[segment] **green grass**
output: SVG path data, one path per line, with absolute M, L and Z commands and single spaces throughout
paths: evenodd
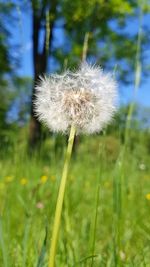
M 98 267 L 108 266 L 112 267 L 121 266 L 150 266 L 150 201 L 145 197 L 150 191 L 150 163 L 148 147 L 144 133 L 140 132 L 135 134 L 135 140 L 129 144 L 125 151 L 118 137 L 112 135 L 101 136 L 81 137 L 75 153 L 72 158 L 66 192 L 56 260 L 56 267 Z M 56 201 L 59 183 L 62 170 L 64 154 L 64 147 L 65 140 L 61 136 L 61 144 L 57 148 L 55 138 L 50 138 L 45 141 L 40 152 L 30 158 L 26 152 L 24 145 L 15 145 L 11 152 L 3 151 L 3 156 L 0 163 L 0 266 L 5 267 L 47 267 L 48 255 Z M 41 179 L 43 175 L 47 177 Z

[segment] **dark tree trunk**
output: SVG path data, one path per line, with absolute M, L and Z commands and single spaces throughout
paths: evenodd
M 51 51 L 52 40 L 53 34 L 54 23 L 56 16 L 56 4 L 57 4 L 56 0 L 52 0 L 54 1 L 51 1 L 50 6 L 43 1 L 43 5 L 41 8 L 41 10 L 37 9 L 36 4 L 35 6 L 35 1 L 31 1 L 32 3 L 33 14 L 32 18 L 33 32 L 32 40 L 33 44 L 33 66 L 34 70 L 33 85 L 32 95 L 31 110 L 31 116 L 29 128 L 29 142 L 30 148 L 34 148 L 39 142 L 41 138 L 41 125 L 37 119 L 34 112 L 34 108 L 33 104 L 35 99 L 35 86 L 39 76 L 45 73 L 47 69 L 48 57 Z M 49 11 L 50 17 L 52 18 L 50 22 L 50 27 L 49 46 L 49 51 L 46 51 L 46 13 L 48 9 Z M 41 29 L 44 30 L 44 34 L 43 47 L 42 51 L 39 51 L 39 41 L 40 33 Z M 43 27 L 44 24 L 44 29 Z

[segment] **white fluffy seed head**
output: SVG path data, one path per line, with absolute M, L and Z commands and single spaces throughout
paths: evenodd
M 100 67 L 92 66 L 86 63 L 82 63 L 78 70 L 74 72 L 65 72 L 61 75 L 57 74 L 42 78 L 36 87 L 36 99 L 34 104 L 35 108 L 35 112 L 40 121 L 44 122 L 53 132 L 62 132 L 67 133 L 72 124 L 76 127 L 78 133 L 81 132 L 90 134 L 92 133 L 101 131 L 111 120 L 116 108 L 117 87 L 116 83 L 110 74 L 104 74 Z

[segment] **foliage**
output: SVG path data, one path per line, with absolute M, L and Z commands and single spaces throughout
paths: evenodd
M 130 22 L 136 19 L 140 16 L 140 12 L 144 13 L 144 1 L 140 4 L 136 1 L 126 1 L 122 0 L 116 1 L 109 1 L 109 2 L 101 0 L 97 1 L 74 1 L 64 0 L 60 6 L 60 15 L 61 21 L 56 21 L 56 33 L 57 31 L 57 25 L 64 30 L 64 41 L 61 46 L 53 46 L 53 52 L 58 60 L 58 63 L 67 60 L 69 66 L 74 66 L 82 58 L 84 38 L 86 33 L 89 33 L 87 57 L 91 61 L 99 63 L 101 66 L 112 70 L 117 65 L 117 75 L 121 81 L 128 82 L 133 78 L 133 72 L 135 69 L 135 62 L 134 60 L 136 56 L 137 42 L 138 27 L 129 33 L 128 29 L 132 23 Z M 142 63 L 144 59 L 143 56 L 145 48 L 148 44 L 148 37 L 146 32 L 148 32 L 145 28 L 141 35 L 142 42 L 141 49 L 141 55 L 140 59 Z M 145 66 L 142 71 L 145 72 Z
M 14 77 L 13 79 L 9 79 L 9 82 L 3 83 L 1 81 L 0 90 L 0 94 L 2 99 L 3 99 L 0 110 L 0 147 L 3 147 L 8 146 L 12 143 L 14 143 L 15 137 L 17 132 L 20 128 L 21 127 L 25 125 L 29 119 L 31 100 L 31 91 L 32 83 L 30 78 L 26 78 Z
M 63 67 L 75 67 L 83 57 L 83 46 L 86 34 L 88 34 L 87 43 L 87 60 L 98 63 L 103 67 L 111 70 L 115 68 L 117 78 L 122 82 L 130 82 L 133 78 L 134 72 L 136 65 L 135 60 L 136 54 L 138 54 L 138 62 L 140 69 L 142 64 L 143 73 L 148 74 L 148 68 L 145 61 L 144 51 L 149 41 L 148 29 L 144 28 L 140 35 L 141 43 L 140 50 L 142 51 L 137 53 L 137 39 L 138 32 L 136 29 L 129 33 L 130 24 L 142 16 L 142 17 L 149 12 L 147 3 L 144 1 L 126 1 L 122 0 L 112 1 L 95 0 L 75 1 L 66 0 L 62 1 L 46 1 L 32 0 L 34 1 L 17 2 L 13 4 L 9 1 L 6 3 L 0 3 L 0 15 L 1 13 L 0 24 L 1 31 L 0 38 L 0 82 L 1 86 L 0 95 L 4 100 L 2 105 L 0 117 L 2 122 L 1 128 L 7 125 L 7 116 L 11 113 L 12 109 L 15 105 L 20 118 L 17 122 L 26 121 L 28 117 L 29 103 L 31 104 L 31 113 L 33 117 L 33 108 L 31 98 L 31 94 L 27 88 L 29 97 L 25 97 L 19 84 L 11 84 L 11 87 L 16 88 L 13 99 L 12 94 L 8 89 L 10 86 L 10 74 L 14 76 L 14 60 L 12 57 L 12 49 L 10 40 L 11 36 L 9 28 L 10 23 L 16 25 L 15 9 L 20 11 L 20 17 L 25 10 L 32 11 L 33 33 L 33 49 L 34 81 L 41 74 L 46 71 L 50 72 L 55 69 L 59 70 Z M 137 29 L 141 27 L 139 23 Z M 9 79 L 5 76 L 9 74 Z M 16 47 L 19 56 L 18 47 Z M 34 90 L 32 96 L 34 99 Z M 38 127 L 35 127 L 37 132 Z
M 10 46 L 9 42 L 10 32 L 8 29 L 7 25 L 3 23 L 7 21 L 7 16 L 11 16 L 11 13 L 13 5 L 11 3 L 7 3 L 7 4 L 1 2 L 0 5 L 0 82 L 2 79 L 4 74 L 9 73 L 11 70 L 11 59 L 12 59 L 10 55 Z
M 2 101 L 1 100 L 0 115 L 0 140 L 2 141 L 6 134 L 9 128 L 6 122 L 6 115 L 11 105 L 11 102 L 14 96 L 14 94 L 12 90 L 11 89 L 12 85 L 11 84 L 11 78 L 14 74 L 13 67 L 12 67 L 15 62 L 14 59 L 11 54 L 12 50 L 12 47 L 10 43 L 11 34 L 8 26 L 12 17 L 12 11 L 14 6 L 11 2 L 3 3 L 1 1 L 0 6 L 0 97 Z

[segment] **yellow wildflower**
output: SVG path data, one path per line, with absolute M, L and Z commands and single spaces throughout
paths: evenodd
M 23 185 L 23 186 L 27 184 L 28 182 L 29 181 L 25 178 L 22 178 L 20 181 L 21 185 Z
M 145 196 L 147 200 L 150 200 L 150 193 L 147 193 L 149 194 L 145 194 L 147 195 Z
M 42 184 L 46 183 L 48 179 L 49 178 L 45 175 L 43 175 L 42 177 L 41 175 L 40 181 Z
M 5 179 L 6 183 L 9 183 L 13 181 L 14 179 L 14 177 L 12 176 L 6 176 Z

